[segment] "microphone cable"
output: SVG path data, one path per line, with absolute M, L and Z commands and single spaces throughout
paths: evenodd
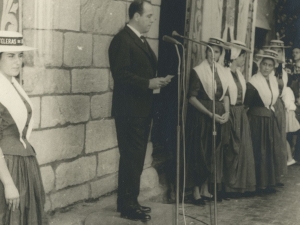
M 183 179 L 182 198 L 182 211 L 184 222 L 185 225 L 188 223 L 186 223 L 185 206 L 185 198 L 186 178 L 186 145 L 185 140 L 186 142 L 185 131 L 185 122 L 186 118 L 187 102 L 187 90 L 188 80 L 186 74 L 185 59 L 185 55 L 184 48 L 182 48 L 183 50 L 183 55 L 182 74 L 183 74 L 182 79 L 183 92 L 182 111 L 182 125 L 183 153 Z
M 182 131 L 181 129 L 182 136 L 179 138 L 183 140 L 182 141 L 182 152 L 183 160 L 182 158 L 183 168 L 183 177 L 182 198 L 182 212 L 184 223 L 186 225 L 187 225 L 186 219 L 185 208 L 185 198 L 186 178 L 186 157 L 185 128 L 185 124 L 187 104 L 187 90 L 188 80 L 186 75 L 185 58 L 185 50 L 183 45 L 181 45 L 182 49 L 182 63 L 180 57 L 178 57 L 179 61 L 178 68 L 178 75 L 179 73 L 183 74 L 179 77 L 182 79 L 178 79 L 179 84 L 182 89 L 182 92 L 178 94 L 179 98 L 178 100 L 181 104 L 181 118 L 177 118 L 181 121 L 181 125 Z M 179 50 L 177 46 L 178 45 L 175 45 L 178 56 L 180 56 Z M 178 165 L 179 166 L 180 164 L 180 160 Z M 179 188 L 179 184 L 178 187 L 176 188 Z

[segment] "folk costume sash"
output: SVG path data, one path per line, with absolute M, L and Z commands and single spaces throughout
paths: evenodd
M 275 111 L 274 107 L 273 106 L 277 100 L 277 99 L 279 95 L 278 83 L 273 71 L 269 74 L 269 78 L 270 88 L 264 76 L 259 72 L 257 74 L 253 75 L 249 82 L 255 87 L 259 94 L 259 95 L 263 102 L 265 107 L 274 111 Z
M 207 60 L 205 59 L 202 63 L 194 68 L 201 82 L 206 93 L 211 100 L 212 100 L 214 95 L 216 92 L 217 88 L 216 81 L 215 82 L 215 89 L 213 92 L 212 87 L 212 70 Z M 226 76 L 226 71 L 224 67 L 217 63 L 215 63 L 215 67 L 218 74 L 220 78 L 223 90 L 223 91 L 221 98 L 218 100 L 221 101 L 224 97 L 228 87 L 228 80 Z
M 237 100 L 238 90 L 238 89 L 230 69 L 229 67 L 228 69 L 226 69 L 228 73 L 228 81 L 229 85 L 228 87 L 230 99 L 230 103 L 231 105 L 235 105 Z M 243 75 L 240 71 L 241 70 L 236 69 L 236 73 L 241 84 L 242 88 L 242 101 L 244 102 L 245 95 L 246 91 L 246 83 L 245 79 Z
M 20 136 L 20 141 L 26 149 L 26 145 L 22 138 L 22 133 L 25 127 L 27 119 L 28 113 L 25 105 L 17 91 L 24 97 L 31 107 L 32 109 L 32 106 L 31 102 L 29 98 L 25 92 L 13 76 L 12 79 L 12 83 L 10 83 L 8 79 L 0 72 L 0 103 L 4 106 L 5 106 L 14 120 L 18 129 Z M 28 128 L 26 135 L 27 140 L 29 138 L 33 127 L 33 114 L 29 123 Z

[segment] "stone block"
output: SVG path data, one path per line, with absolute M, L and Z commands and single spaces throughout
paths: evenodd
M 151 220 L 146 222 L 136 221 L 131 221 L 127 219 L 120 217 L 120 214 L 116 212 L 114 206 L 104 208 L 104 207 L 96 211 L 89 214 L 88 218 L 86 218 L 84 225 L 172 225 L 179 224 L 181 225 L 186 224 L 190 225 L 211 224 L 208 222 L 202 222 L 205 215 L 206 211 L 202 213 L 200 218 L 196 213 L 192 216 L 198 218 L 192 219 L 187 215 L 186 222 L 185 224 L 181 215 L 179 215 L 179 223 L 176 223 L 176 213 L 174 204 L 165 204 L 149 201 L 148 199 L 140 204 L 144 205 L 148 205 L 152 210 L 151 215 Z M 191 215 L 190 211 L 193 209 L 196 211 L 199 207 L 193 207 L 188 206 L 189 213 L 188 215 Z M 101 217 L 101 223 L 98 222 Z M 247 224 L 256 224 L 251 222 Z M 243 223 L 234 223 L 240 225 Z M 259 223 L 261 225 L 265 225 L 267 224 Z M 63 225 L 61 224 L 55 224 L 56 225 Z M 226 224 L 232 224 L 231 222 Z M 71 225 L 69 224 L 63 224 L 66 225 Z M 209 221 L 209 217 L 207 215 L 208 219 Z M 74 223 L 73 225 L 78 225 Z
M 34 98 L 30 98 L 30 99 L 32 103 L 33 111 L 33 122 L 34 120 L 33 128 L 36 129 L 34 128 L 39 128 L 40 124 L 40 107 L 41 103 L 39 102 L 41 102 L 40 97 L 32 97 Z
M 86 184 L 84 185 L 83 185 L 66 189 L 59 191 L 50 195 L 50 197 L 52 204 L 52 210 L 56 209 L 57 208 L 61 208 L 69 205 L 78 201 L 88 199 L 89 195 L 89 186 L 90 185 Z
M 113 191 L 117 189 L 117 174 L 114 174 L 109 176 L 98 180 L 93 182 L 91 182 L 91 196 L 92 198 L 96 198 L 106 194 Z
M 24 45 L 30 46 L 35 48 L 36 42 L 34 38 L 34 34 L 38 31 L 32 30 L 23 30 L 23 41 Z M 35 57 L 33 56 L 38 55 L 37 51 L 39 50 L 35 49 L 34 51 L 25 51 L 23 55 L 23 61 L 24 65 L 29 66 L 34 66 L 34 61 Z
M 44 211 L 47 212 L 51 211 L 52 205 L 49 197 L 47 196 L 46 195 L 44 207 Z
M 22 20 L 22 25 L 24 29 L 52 29 L 53 27 L 53 12 L 54 8 L 53 1 L 51 0 L 38 1 L 28 0 L 23 0 L 22 9 L 22 13 L 23 15 Z
M 115 125 L 114 120 L 102 120 L 98 121 L 91 121 L 87 123 L 86 128 L 86 140 L 85 145 L 86 149 L 86 153 L 88 153 L 100 151 L 115 147 L 117 146 L 117 141 L 116 136 Z
M 75 157 L 80 154 L 83 150 L 84 142 L 84 125 L 79 125 L 75 126 L 71 126 L 63 128 L 52 129 L 39 131 L 34 131 L 31 136 L 30 141 L 36 150 L 37 156 L 38 161 L 40 165 L 48 163 L 65 159 L 69 159 Z
M 60 212 L 56 212 L 54 217 L 50 218 L 49 225 L 81 225 L 85 224 L 85 220 L 88 215 L 89 218 L 89 215 L 83 213 L 83 214 L 77 212 L 79 211 L 76 210 L 71 210 L 67 212 L 64 211 Z
M 80 0 L 63 0 L 65 1 L 57 0 L 53 0 L 53 29 L 72 30 L 79 31 L 80 29 L 80 15 L 81 17 L 80 10 Z
M 99 176 L 99 177 L 104 175 L 114 173 L 118 171 L 119 159 L 119 152 L 117 148 L 114 149 L 99 153 L 98 156 L 98 161 L 97 176 Z
M 149 39 L 147 41 L 154 52 L 157 58 L 158 58 L 158 54 L 159 40 Z
M 92 0 L 83 2 L 82 1 L 81 12 L 81 25 L 83 31 L 96 32 L 96 33 L 113 35 L 117 33 L 125 24 L 126 12 L 126 4 L 122 2 L 118 1 L 104 0 L 101 1 L 97 0 Z
M 87 66 L 91 66 L 92 62 L 92 35 L 90 34 L 76 33 L 68 32 L 64 34 L 65 41 L 64 44 L 64 62 L 65 66 L 72 67 Z
M 126 12 L 126 4 L 122 2 L 113 1 L 109 1 L 111 2 L 106 6 L 99 7 L 96 11 L 94 21 L 94 32 L 102 34 L 107 34 L 112 35 L 116 34 L 119 30 L 125 26 Z
M 158 6 L 153 6 L 153 12 L 154 12 L 153 16 L 155 20 L 152 25 L 148 33 L 147 32 L 147 37 L 154 38 L 158 38 L 159 34 L 159 28 L 160 12 L 160 7 Z
M 110 70 L 109 81 L 109 86 L 110 90 L 113 90 L 114 86 L 114 81 Z
M 30 95 L 53 94 L 70 93 L 70 73 L 68 70 L 58 69 L 46 69 L 38 67 L 24 67 L 23 72 L 24 88 Z
M 91 114 L 93 119 L 100 118 L 110 117 L 111 115 L 112 96 L 112 92 L 110 92 L 100 95 L 94 95 L 91 100 Z
M 24 55 L 24 61 L 25 65 L 46 66 L 55 66 L 57 67 L 62 65 L 63 61 L 63 33 L 58 31 L 48 30 L 24 30 L 23 35 L 24 33 L 24 41 L 28 46 L 32 46 L 36 48 L 36 50 L 27 52 Z
M 54 186 L 55 179 L 54 172 L 51 166 L 40 167 L 42 179 L 45 192 L 48 193 L 52 190 L 53 190 Z
M 103 92 L 108 90 L 109 84 L 109 70 L 107 69 L 75 69 L 73 70 L 72 71 L 72 92 L 75 93 L 84 93 L 99 92 Z
M 151 167 L 144 170 L 143 171 L 141 177 L 141 182 L 140 186 L 141 190 L 146 189 L 151 189 L 157 187 L 159 184 L 159 178 L 156 170 L 152 167 Z
M 78 184 L 83 183 L 92 179 L 96 176 L 96 156 L 91 156 L 87 157 L 83 157 L 76 160 L 72 162 L 68 162 L 60 164 L 57 168 L 55 172 L 56 182 L 56 190 L 58 190 L 66 187 L 69 186 Z
M 110 43 L 112 39 L 112 37 L 110 36 L 106 36 L 94 35 L 93 38 L 93 60 L 94 66 L 99 67 L 106 67 L 108 68 L 109 66 L 108 51 Z
M 68 123 L 76 123 L 83 122 L 88 120 L 90 116 L 90 96 L 76 95 L 71 96 L 70 95 L 66 96 L 46 96 L 42 98 L 41 126 L 42 127 L 50 127 L 54 126 L 58 124 L 62 125 Z

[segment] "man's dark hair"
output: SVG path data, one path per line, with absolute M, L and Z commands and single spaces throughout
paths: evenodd
M 150 3 L 146 0 L 135 0 L 130 4 L 129 8 L 128 13 L 129 11 L 129 19 L 132 19 L 135 13 L 139 13 L 141 16 L 143 13 L 143 8 L 144 10 L 143 6 L 145 2 L 146 2 Z

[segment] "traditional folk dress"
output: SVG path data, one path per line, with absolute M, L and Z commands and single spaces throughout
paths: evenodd
M 268 81 L 260 72 L 252 77 L 247 85 L 247 89 L 244 104 L 249 107 L 248 116 L 250 126 L 252 141 L 255 162 L 256 178 L 256 185 L 257 189 L 264 189 L 274 185 L 278 182 L 279 170 L 278 165 L 276 162 L 281 155 L 279 135 L 276 122 L 274 105 L 279 96 L 278 84 L 273 72 L 270 73 Z
M 33 122 L 32 106 L 28 97 L 14 77 L 11 84 L 0 72 L 0 148 L 2 149 L 8 169 L 19 192 L 20 196 L 20 203 L 19 208 L 13 211 L 9 209 L 7 204 L 6 204 L 3 184 L 0 181 L 0 225 L 37 225 L 48 224 L 44 212 L 45 194 L 42 182 L 40 171 L 35 152 L 28 140 L 32 130 Z
M 230 102 L 230 111 L 228 135 L 229 135 L 229 145 L 224 150 L 224 174 L 225 192 L 238 192 L 242 193 L 248 191 L 255 191 L 255 186 L 256 182 L 255 177 L 255 167 L 251 136 L 248 118 L 246 112 L 244 105 L 244 101 L 246 90 L 246 83 L 244 77 L 241 72 L 237 69 L 236 72 L 232 72 L 228 67 L 229 92 Z
M 189 104 L 187 113 L 186 132 L 187 160 L 187 183 L 189 187 L 200 186 L 208 179 L 209 184 L 213 182 L 214 166 L 213 162 L 212 141 L 212 131 L 213 133 L 212 119 L 207 115 L 197 110 L 193 105 Z M 216 62 L 215 83 L 215 90 L 212 89 L 212 72 L 209 64 L 207 60 L 204 60 L 200 65 L 194 68 L 191 74 L 188 94 L 188 98 L 195 96 L 208 110 L 212 112 L 213 103 L 212 99 L 214 94 L 216 100 L 215 109 L 216 114 L 222 115 L 226 112 L 222 101 L 225 95 L 227 95 L 228 84 L 223 67 Z M 217 171 L 217 182 L 219 185 L 222 181 L 223 161 L 223 155 L 222 142 L 223 132 L 222 125 L 216 122 L 216 132 L 217 130 L 216 143 Z
M 288 79 L 288 76 L 286 72 L 282 67 L 282 63 L 281 65 L 280 63 L 276 69 L 275 76 L 277 79 L 279 91 L 279 96 L 274 106 L 275 110 L 275 112 L 276 124 L 277 124 L 280 136 L 281 156 L 277 157 L 275 162 L 277 165 L 278 171 L 279 169 L 278 174 L 279 176 L 283 175 L 287 173 L 287 162 L 286 164 L 287 155 L 286 124 L 286 115 L 284 101 L 283 103 L 282 97 L 286 91 Z M 277 181 L 280 182 L 280 176 Z

